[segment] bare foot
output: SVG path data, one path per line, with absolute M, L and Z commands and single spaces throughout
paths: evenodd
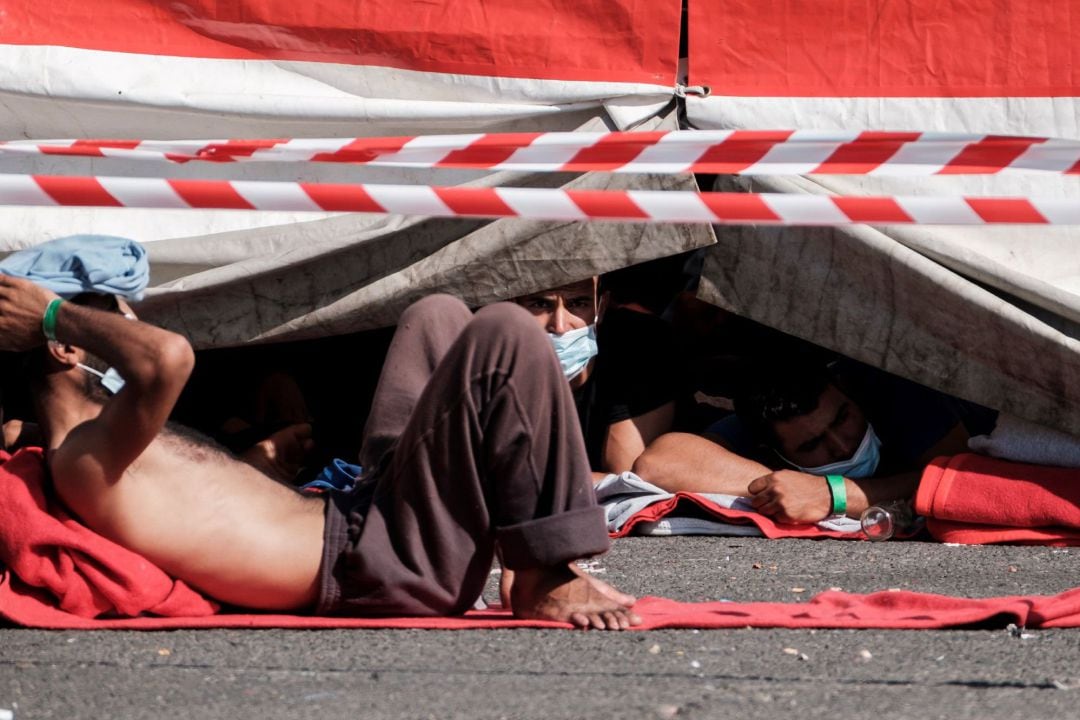
M 632 596 L 619 592 L 609 585 L 587 575 L 574 565 L 516 571 L 511 591 L 511 604 L 515 616 L 521 618 L 551 620 L 571 623 L 582 628 L 622 630 L 641 623 L 641 619 L 630 610 L 636 599 Z
M 512 589 L 514 581 L 514 571 L 503 566 L 501 571 L 499 592 L 501 604 L 504 610 L 512 608 Z

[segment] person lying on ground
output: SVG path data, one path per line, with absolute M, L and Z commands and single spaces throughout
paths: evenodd
M 677 374 L 675 370 L 670 329 L 664 321 L 643 307 L 632 304 L 609 306 L 598 288 L 598 278 L 593 278 L 517 298 L 515 302 L 528 310 L 549 336 L 571 388 L 595 479 L 628 470 L 652 440 L 671 429 L 674 418 Z
M 634 599 L 580 572 L 572 561 L 605 551 L 609 542 L 593 491 L 569 392 L 546 338 L 522 309 L 505 303 L 473 315 L 456 299 L 434 296 L 411 306 L 403 315 L 368 424 L 369 456 L 377 458 L 354 489 L 305 497 L 203 439 L 165 423 L 193 367 L 193 350 L 183 337 L 142 322 L 67 301 L 28 281 L 0 276 L 0 350 L 26 352 L 26 370 L 46 445 L 46 459 L 57 496 L 89 527 L 225 604 L 257 610 L 359 615 L 450 615 L 468 610 L 483 589 L 497 542 L 505 563 L 517 572 L 511 591 L 515 616 L 572 622 L 581 627 L 623 629 L 639 621 L 630 609 Z M 94 365 L 114 368 L 125 384 L 112 396 L 102 392 Z
M 736 421 L 716 424 L 709 435 L 671 433 L 657 439 L 635 463 L 634 473 L 669 492 L 684 491 L 747 496 L 759 512 L 786 523 L 814 523 L 835 515 L 858 517 L 870 505 L 912 497 L 923 469 L 935 457 L 965 452 L 969 433 L 962 419 L 975 426 L 993 422 L 986 411 L 869 367 L 846 361 L 830 371 L 823 367 L 766 365 L 735 399 Z

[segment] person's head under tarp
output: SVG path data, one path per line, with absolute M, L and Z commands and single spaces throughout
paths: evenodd
M 564 372 L 572 388 L 582 387 L 588 380 L 593 370 L 598 352 L 597 327 L 602 315 L 603 304 L 598 285 L 596 276 L 555 288 L 519 297 L 515 301 L 531 313 L 540 325 L 548 334 Z
M 738 418 L 753 437 L 772 450 L 783 463 L 807 473 L 818 475 L 836 474 L 857 478 L 874 476 L 880 461 L 880 442 L 860 405 L 845 393 L 824 367 L 812 366 L 774 366 L 758 371 L 734 402 Z
M 591 466 L 598 478 L 606 474 L 628 471 L 649 442 L 672 427 L 678 374 L 670 325 L 651 310 L 635 303 L 619 304 L 610 302 L 605 278 L 594 277 L 516 298 L 515 302 L 530 312 L 540 327 L 546 331 L 574 396 Z
M 919 385 L 849 359 L 840 359 L 826 367 L 806 356 L 760 359 L 743 379 L 735 400 L 736 415 L 714 423 L 701 435 L 673 432 L 654 441 L 635 465 L 634 471 L 650 482 L 670 492 L 716 493 L 746 497 L 757 511 L 782 523 L 812 523 L 845 515 L 856 518 L 870 505 L 910 498 L 927 463 L 935 457 L 965 451 L 968 432 L 965 421 L 978 422 L 978 409 Z

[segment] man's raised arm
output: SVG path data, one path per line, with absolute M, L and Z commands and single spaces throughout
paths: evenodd
M 116 314 L 61 301 L 51 312 L 50 328 L 54 330 L 56 342 L 49 345 L 48 352 L 60 369 L 73 367 L 82 360 L 82 350 L 92 353 L 116 369 L 126 381 L 124 387 L 106 403 L 97 418 L 82 424 L 72 434 L 79 433 L 81 447 L 93 449 L 93 460 L 106 479 L 115 479 L 139 456 L 162 429 L 193 368 L 194 356 L 189 343 L 180 335 Z M 28 350 L 46 343 L 42 322 L 46 311 L 58 298 L 55 294 L 29 281 L 0 275 L 0 349 Z

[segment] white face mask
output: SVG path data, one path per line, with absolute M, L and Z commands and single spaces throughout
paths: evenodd
M 881 443 L 869 422 L 866 432 L 859 446 L 850 459 L 836 462 L 821 466 L 810 468 L 800 466 L 784 457 L 780 456 L 784 460 L 801 471 L 809 474 L 821 476 L 832 475 L 839 475 L 849 478 L 855 479 L 872 477 L 877 468 L 880 461 L 880 449 Z
M 582 328 L 574 329 L 560 335 L 548 333 L 564 374 L 567 380 L 572 380 L 583 372 L 591 359 L 597 355 L 598 349 L 595 323 Z
M 92 375 L 97 376 L 100 380 L 100 384 L 113 395 L 119 392 L 126 382 L 123 378 L 114 368 L 110 367 L 103 373 L 93 368 L 81 363 L 77 363 L 77 367 Z

